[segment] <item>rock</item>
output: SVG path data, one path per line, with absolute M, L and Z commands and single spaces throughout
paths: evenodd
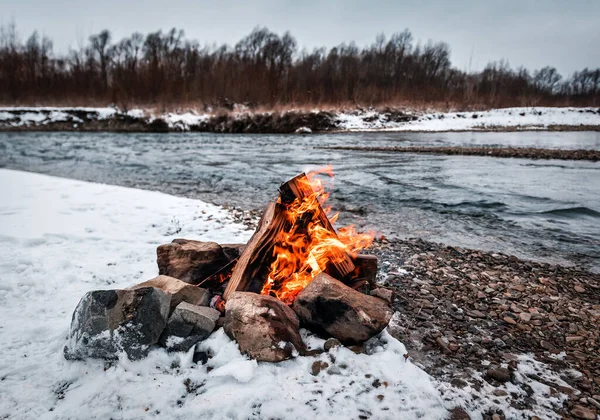
M 492 393 L 493 393 L 493 395 L 500 397 L 507 396 L 508 394 L 506 390 L 496 388 Z
M 165 328 L 160 338 L 160 343 L 170 351 L 187 351 L 198 342 L 204 340 L 211 334 L 215 327 L 216 322 L 220 316 L 220 312 L 212 308 L 194 305 L 186 302 L 181 302 L 175 309 L 169 318 Z
M 468 315 L 475 318 L 484 318 L 487 316 L 482 312 L 477 310 L 473 310 L 473 311 L 468 312 Z
M 133 360 L 144 358 L 148 353 L 151 345 L 158 343 L 159 338 L 166 324 L 169 312 L 171 296 L 158 288 L 144 287 L 144 288 L 120 290 L 101 290 L 88 292 L 78 304 L 73 314 L 68 342 L 64 350 L 65 358 L 70 360 L 90 358 L 117 359 L 119 352 L 123 351 Z
M 485 373 L 488 377 L 496 380 L 503 383 L 510 381 L 511 377 L 510 371 L 508 369 L 504 368 L 497 368 L 495 369 L 490 369 Z
M 221 247 L 228 260 L 231 261 L 235 259 L 239 258 L 244 249 L 246 245 L 247 244 L 220 244 Z
M 304 126 L 296 129 L 295 132 L 297 134 L 311 134 L 312 132 L 312 130 L 308 127 Z
M 317 376 L 321 371 L 326 369 L 329 365 L 327 362 L 319 361 L 314 361 L 311 368 L 311 373 L 313 376 Z
M 333 348 L 342 346 L 341 342 L 338 340 L 334 338 L 330 338 L 324 342 L 324 350 L 327 352 L 331 349 Z
M 499 348 L 503 348 L 506 347 L 506 343 L 500 338 L 495 338 L 493 341 L 494 345 Z
M 540 341 L 540 346 L 545 349 L 551 351 L 555 350 L 555 348 L 552 344 L 547 341 L 543 340 Z
M 448 344 L 448 349 L 454 352 L 458 350 L 461 347 L 456 343 L 452 342 Z
M 226 312 L 224 329 L 228 336 L 237 341 L 241 352 L 259 361 L 277 362 L 291 358 L 304 352 L 305 348 L 299 333 L 299 321 L 297 316 L 289 307 L 273 297 L 249 292 L 233 292 L 226 303 Z
M 392 303 L 393 295 L 393 291 L 389 289 L 382 288 L 373 289 L 370 293 L 371 296 L 374 296 L 382 299 L 389 303 Z
M 390 307 L 381 299 L 358 292 L 347 286 L 325 273 L 321 273 L 299 293 L 292 307 L 302 322 L 315 330 L 323 331 L 346 344 L 359 343 L 367 340 L 382 331 L 390 321 L 393 313 Z
M 519 314 L 519 318 L 524 322 L 528 322 L 530 321 L 532 316 L 531 313 L 526 312 L 522 312 Z
M 457 388 L 461 389 L 469 385 L 466 381 L 460 378 L 453 378 L 450 383 L 451 383 L 451 385 Z
M 471 420 L 470 416 L 468 414 L 463 408 L 459 407 L 456 407 L 450 410 L 450 420 Z
M 596 420 L 596 414 L 595 410 L 581 406 L 582 405 L 575 405 L 571 410 L 571 414 L 575 417 L 580 419 L 591 420 Z
M 585 288 L 581 286 L 577 285 L 575 285 L 574 288 L 575 291 L 579 293 L 583 293 L 585 292 Z
M 567 336 L 566 335 L 565 340 L 567 344 L 572 343 L 583 341 L 585 338 L 581 336 Z
M 229 260 L 220 245 L 214 242 L 205 242 L 182 239 L 175 239 L 172 243 L 158 246 L 157 251 L 157 261 L 159 269 L 159 274 L 174 277 L 189 284 L 197 284 L 227 264 Z
M 204 306 L 208 306 L 210 301 L 210 293 L 206 290 L 187 283 L 173 277 L 163 275 L 159 275 L 158 277 L 132 287 L 131 289 L 137 289 L 145 287 L 156 287 L 171 295 L 170 311 L 172 312 L 181 302 L 186 302 L 193 305 Z
M 512 325 L 516 325 L 516 322 L 512 317 L 506 316 L 502 319 L 507 323 Z

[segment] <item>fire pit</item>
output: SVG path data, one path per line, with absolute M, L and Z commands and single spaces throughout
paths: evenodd
M 237 342 L 242 352 L 257 360 L 274 362 L 305 354 L 306 350 L 300 335 L 300 326 L 320 335 L 334 338 L 346 345 L 360 344 L 382 331 L 391 318 L 391 291 L 374 290 L 378 259 L 358 252 L 370 245 L 374 238 L 374 233 L 359 233 L 351 226 L 335 230 L 332 225 L 338 219 L 325 204 L 328 197 L 320 175 L 334 176 L 329 166 L 323 170 L 299 175 L 281 185 L 278 198 L 268 204 L 255 232 L 247 244 L 224 245 L 180 239 L 158 247 L 157 254 L 159 277 L 125 290 L 91 291 L 83 297 L 74 312 L 65 356 L 71 360 L 91 357 L 111 359 L 123 351 L 132 359 L 144 357 L 153 345 L 159 344 L 171 351 L 188 351 L 220 326 Z

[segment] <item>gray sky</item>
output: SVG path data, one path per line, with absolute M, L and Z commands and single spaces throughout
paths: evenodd
M 532 70 L 548 64 L 554 65 L 564 76 L 584 67 L 600 67 L 600 0 L 425 0 L 421 1 L 293 0 L 261 0 L 257 1 L 205 0 L 0 0 L 0 20 L 5 24 L 14 18 L 22 39 L 36 29 L 54 39 L 55 51 L 66 51 L 99 30 L 106 28 L 111 30 L 115 40 L 137 31 L 145 33 L 159 29 L 179 28 L 184 30 L 187 37 L 198 40 L 201 44 L 226 43 L 233 44 L 259 24 L 279 33 L 290 30 L 297 40 L 300 47 L 332 46 L 353 40 L 360 46 L 372 43 L 377 33 L 389 34 L 409 28 L 417 40 L 446 41 L 451 47 L 453 64 L 462 69 L 480 70 L 489 61 L 507 59 L 512 67 L 523 65 Z

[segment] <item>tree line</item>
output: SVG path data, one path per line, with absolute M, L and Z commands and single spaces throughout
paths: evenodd
M 159 31 L 143 35 L 137 32 L 117 42 L 107 29 L 91 36 L 84 45 L 63 54 L 53 52 L 52 40 L 35 32 L 23 42 L 18 35 L 15 25 L 11 23 L 0 28 L 0 100 L 5 104 L 114 104 L 125 108 L 137 105 L 177 106 L 182 105 L 231 107 L 233 103 L 270 107 L 285 105 L 299 106 L 398 105 L 432 104 L 467 107 L 471 106 L 600 105 L 600 69 L 583 69 L 564 79 L 551 65 L 532 72 L 523 67 L 512 69 L 506 61 L 491 62 L 481 72 L 468 72 L 452 66 L 449 45 L 443 42 L 417 43 L 408 29 L 389 36 L 378 35 L 373 44 L 361 48 L 352 43 L 309 51 L 299 50 L 296 40 L 288 32 L 279 35 L 264 28 L 257 28 L 235 45 L 202 46 L 195 41 L 186 39 L 182 30 Z

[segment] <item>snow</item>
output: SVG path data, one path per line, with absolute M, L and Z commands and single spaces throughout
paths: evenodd
M 194 112 L 186 112 L 181 114 L 173 113 L 169 113 L 160 117 L 165 120 L 170 128 L 177 128 L 184 131 L 189 130 L 190 126 L 197 125 L 206 120 L 211 116 L 208 114 L 197 114 Z
M 485 129 L 515 128 L 532 130 L 539 129 L 545 129 L 550 125 L 578 126 L 583 125 L 600 125 L 600 110 L 596 108 L 517 107 L 511 108 L 494 109 L 486 111 L 437 113 L 439 112 L 428 113 L 418 116 L 417 121 L 403 122 L 395 122 L 387 121 L 385 114 L 379 114 L 375 110 L 339 113 L 336 117 L 339 122 L 338 128 L 342 130 L 355 131 L 428 131 L 434 132 L 453 131 L 475 131 Z
M 95 118 L 99 120 L 110 118 L 119 112 L 116 108 L 110 107 L 101 107 L 97 108 L 83 107 L 0 107 L 0 123 L 5 123 L 11 126 L 36 125 L 43 125 L 55 122 L 73 122 L 80 123 L 84 121 L 73 113 L 87 112 L 89 118 Z
M 227 418 L 236 419 L 269 418 L 356 418 L 361 415 L 379 419 L 412 418 L 440 419 L 447 417 L 447 404 L 456 405 L 457 401 L 443 402 L 431 377 L 403 357 L 407 349 L 385 331 L 369 343 L 369 354 L 356 354 L 346 348 L 335 348 L 318 356 L 302 357 L 276 364 L 255 362 L 242 355 L 236 345 L 220 328 L 197 347 L 212 356 L 206 365 L 193 363 L 193 351 L 170 354 L 156 347 L 145 360 L 131 361 L 124 356 L 110 365 L 98 360 L 72 362 L 64 360 L 63 351 L 73 310 L 81 297 L 89 290 L 127 287 L 156 276 L 156 246 L 178 237 L 231 243 L 248 241 L 251 233 L 246 227 L 235 223 L 224 209 L 204 202 L 159 193 L 57 178 L 43 175 L 0 169 L 0 271 L 2 278 L 0 285 L 0 418 L 28 419 L 99 418 Z M 324 341 L 303 330 L 302 335 L 311 347 L 321 347 Z M 328 362 L 330 368 L 313 377 L 311 368 L 314 361 Z
M 485 111 L 454 112 L 442 113 L 438 112 L 414 113 L 416 121 L 404 122 L 388 121 L 387 114 L 371 110 L 360 110 L 336 113 L 335 117 L 337 128 L 344 131 L 425 131 L 433 132 L 490 130 L 497 129 L 543 130 L 552 125 L 572 127 L 583 126 L 600 126 L 600 110 L 596 108 L 517 107 L 513 108 L 492 109 Z M 171 129 L 187 131 L 210 118 L 210 113 L 200 113 L 193 110 L 182 112 L 155 113 L 148 110 L 136 109 L 121 111 L 113 107 L 88 108 L 42 107 L 0 107 L 0 123 L 11 126 L 36 125 L 43 125 L 53 122 L 84 122 L 74 114 L 83 111 L 88 113 L 87 118 L 101 120 L 120 115 L 143 119 L 149 122 L 155 119 L 163 119 Z M 235 106 L 234 117 L 243 115 L 248 110 L 243 106 Z M 296 132 L 302 134 L 310 134 L 310 128 L 300 127 Z

